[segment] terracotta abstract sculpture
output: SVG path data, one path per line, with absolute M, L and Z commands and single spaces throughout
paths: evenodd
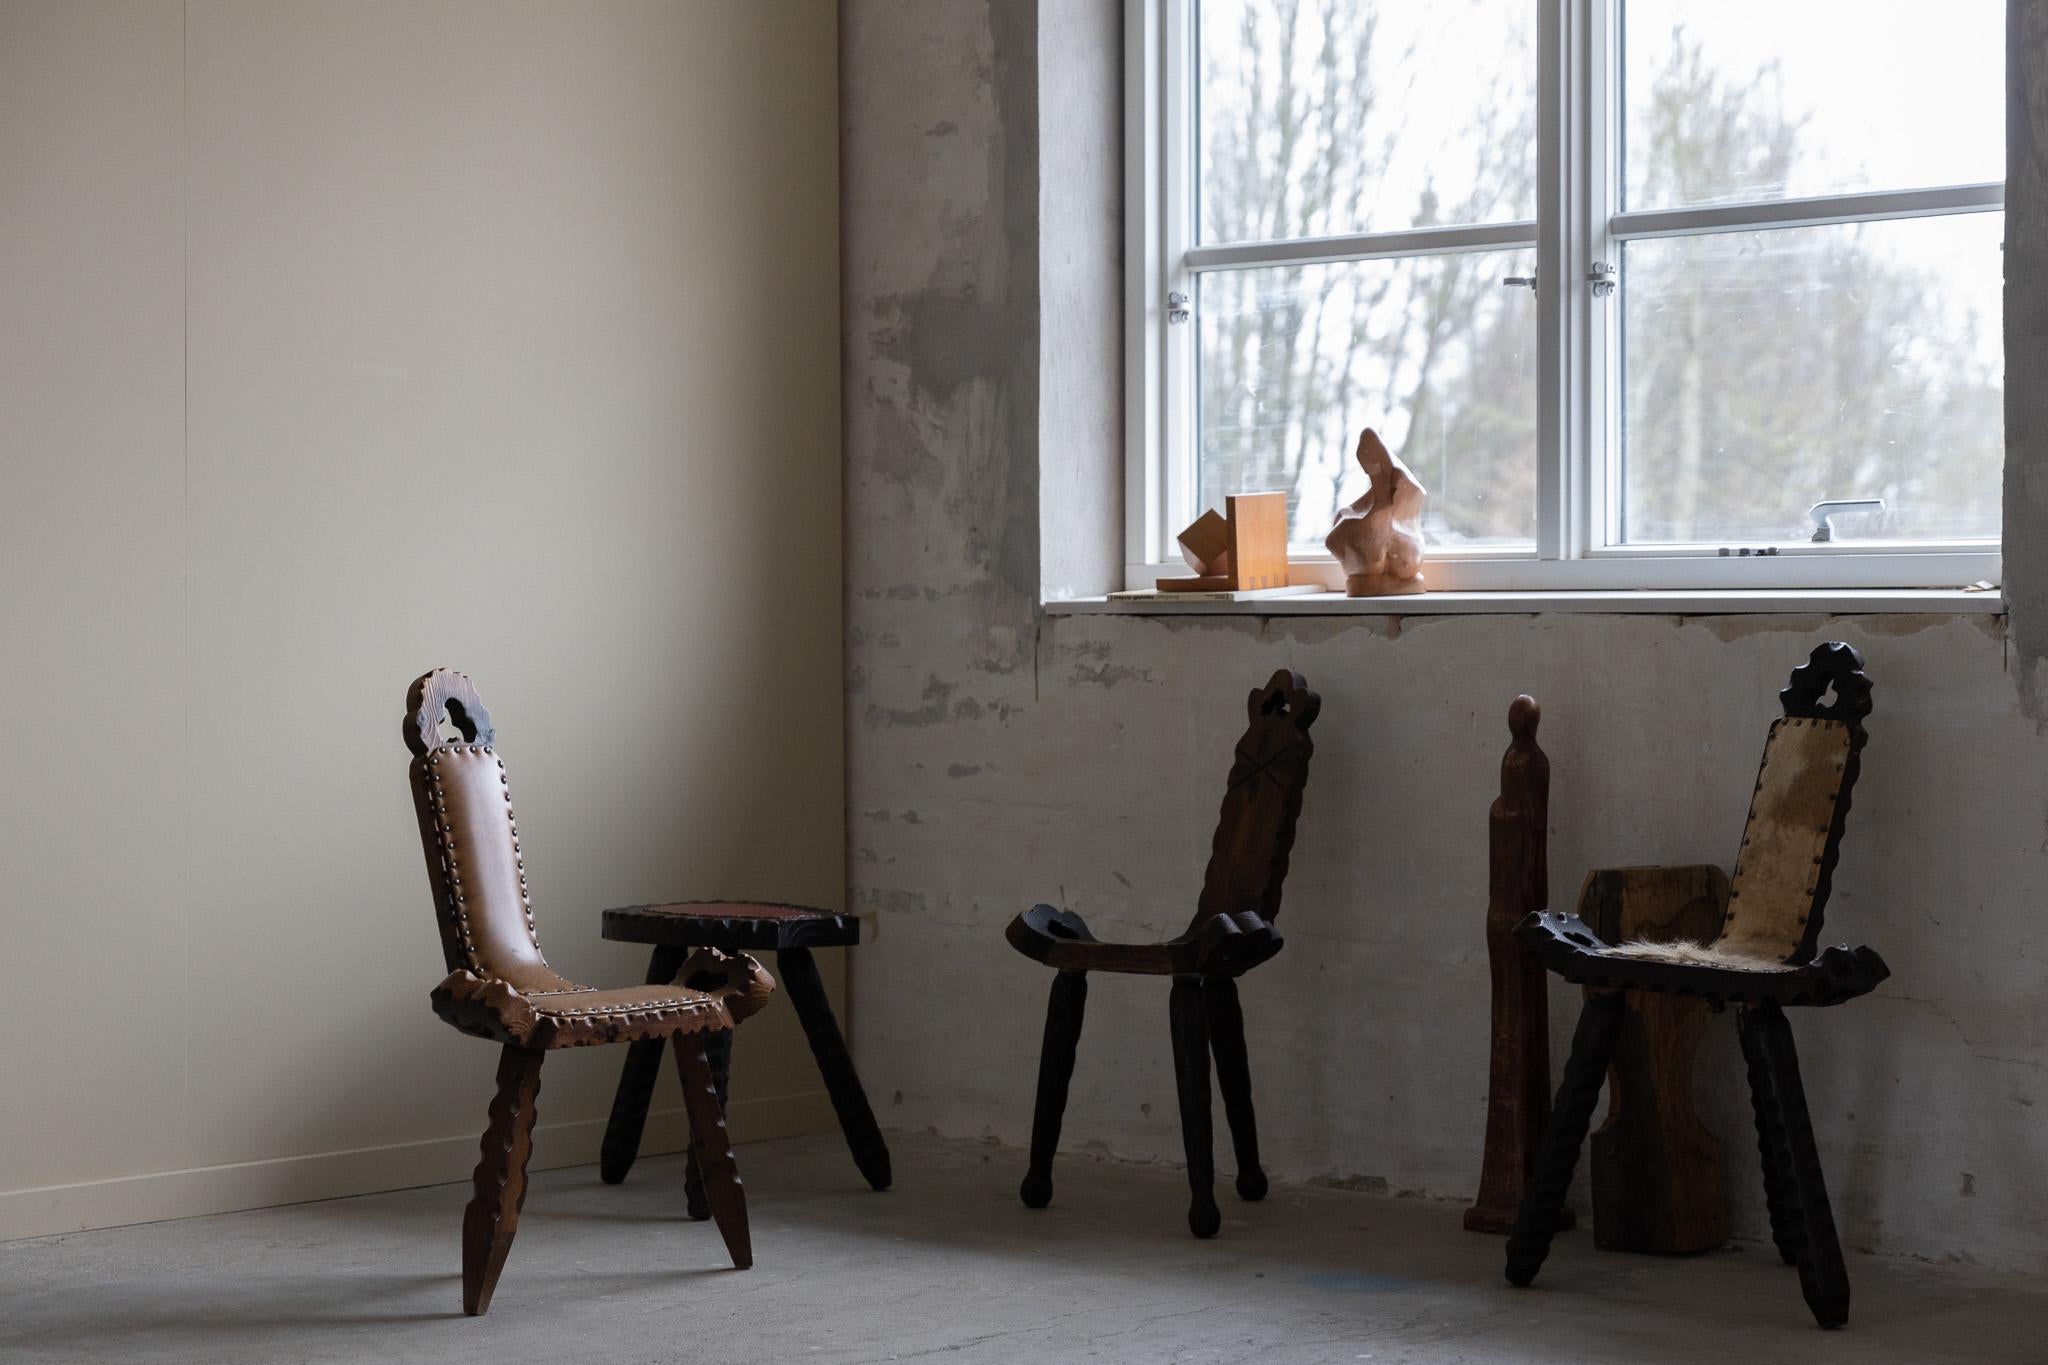
M 1412 594 L 1427 591 L 1421 571 L 1423 545 L 1419 516 L 1427 493 L 1404 463 L 1385 448 L 1374 430 L 1367 428 L 1361 434 L 1355 456 L 1371 482 L 1364 495 L 1340 511 L 1325 544 L 1346 573 L 1346 593 L 1353 597 Z

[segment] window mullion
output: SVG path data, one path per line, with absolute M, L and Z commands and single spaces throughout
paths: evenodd
M 1539 559 L 1554 560 L 1577 557 L 1583 544 L 1582 517 L 1577 514 L 1585 453 L 1584 339 L 1587 314 L 1584 291 L 1578 285 L 1585 259 L 1587 65 L 1591 0 L 1541 0 L 1538 21 L 1538 312 L 1537 545 Z
M 1585 0 L 1588 20 L 1584 162 L 1581 271 L 1575 285 L 1587 309 L 1580 380 L 1584 417 L 1584 450 L 1574 504 L 1577 515 L 1575 554 L 1581 557 L 1619 541 L 1623 532 L 1621 396 L 1623 377 L 1621 246 L 1611 227 L 1621 207 L 1623 70 L 1621 0 Z M 1611 283 L 1600 293 L 1592 274 L 1603 266 Z

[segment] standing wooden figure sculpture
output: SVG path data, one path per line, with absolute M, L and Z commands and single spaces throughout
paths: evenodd
M 1169 1012 L 1178 1097 L 1191 1191 L 1188 1225 L 1198 1238 L 1217 1233 L 1222 1217 L 1214 1198 L 1210 1069 L 1212 1052 L 1238 1164 L 1236 1192 L 1248 1202 L 1263 1198 L 1268 1181 L 1260 1165 L 1246 1045 L 1235 979 L 1278 953 L 1283 941 L 1274 929 L 1313 747 L 1308 735 L 1321 703 L 1299 674 L 1282 669 L 1248 697 L 1249 727 L 1237 744 L 1196 915 L 1181 936 L 1163 943 L 1123 944 L 1097 942 L 1079 915 L 1042 904 L 1011 921 L 1005 936 L 1016 950 L 1056 970 L 1042 1045 L 1028 1172 L 1019 1191 L 1026 1206 L 1042 1209 L 1052 1200 L 1051 1174 L 1082 1025 L 1089 971 L 1171 976 Z
M 1644 894 L 1649 886 L 1674 903 L 1696 888 L 1716 897 L 1726 891 L 1713 941 L 1608 944 L 1583 917 L 1595 908 L 1582 903 L 1580 915 L 1533 913 L 1517 934 L 1551 971 L 1589 989 L 1532 1179 L 1507 1246 L 1506 1274 L 1515 1286 L 1531 1284 L 1547 1255 L 1554 1227 L 1625 1019 L 1624 991 L 1660 993 L 1738 1007 L 1738 1032 L 1747 1067 L 1773 1237 L 1785 1263 L 1798 1267 L 1801 1290 L 1816 1321 L 1825 1329 L 1847 1322 L 1850 1292 L 1785 1006 L 1834 1006 L 1870 992 L 1890 975 L 1884 961 L 1869 947 L 1818 949 L 1823 919 L 1865 741 L 1863 722 L 1871 709 L 1871 687 L 1855 651 L 1844 643 L 1817 645 L 1779 695 L 1784 715 L 1771 725 L 1731 883 L 1711 867 L 1631 868 L 1620 881 L 1595 873 L 1586 886 Z
M 603 990 L 569 981 L 549 968 L 538 943 L 505 769 L 495 752 L 491 718 L 466 675 L 441 668 L 420 677 L 409 690 L 402 735 L 413 754 L 409 777 L 449 975 L 429 997 L 435 1013 L 460 1031 L 501 1044 L 496 1088 L 463 1227 L 463 1306 L 468 1315 L 485 1313 L 514 1238 L 525 1195 L 542 1061 L 551 1049 L 672 1037 L 692 1132 L 692 1155 L 705 1180 L 711 1210 L 736 1268 L 752 1265 L 746 1207 L 704 1041 L 727 1030 L 765 1004 L 775 983 L 753 958 L 704 949 L 682 963 L 672 983 Z M 460 737 L 448 740 L 441 732 L 444 714 Z
M 1419 520 L 1427 493 L 1409 468 L 1386 448 L 1372 428 L 1362 430 L 1355 455 L 1370 484 L 1362 496 L 1341 510 L 1324 543 L 1346 573 L 1346 593 L 1353 597 L 1414 594 L 1427 591 L 1422 571 L 1423 539 Z
M 1497 1233 L 1510 1232 L 1536 1157 L 1540 1135 L 1549 1113 L 1549 1055 L 1546 974 L 1542 965 L 1515 941 L 1514 930 L 1525 917 L 1548 908 L 1547 847 L 1550 763 L 1536 741 L 1541 709 L 1531 696 L 1517 696 L 1509 709 L 1510 744 L 1501 761 L 1500 795 L 1489 811 L 1489 902 L 1485 928 L 1491 979 L 1491 1037 L 1487 1127 L 1479 1197 L 1463 1216 L 1467 1230 Z M 1574 1225 L 1570 1209 L 1559 1209 L 1560 1228 Z

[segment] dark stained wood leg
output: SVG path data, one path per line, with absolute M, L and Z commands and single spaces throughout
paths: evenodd
M 1234 978 L 1215 975 L 1202 979 L 1208 1036 L 1237 1162 L 1236 1190 L 1245 1201 L 1262 1200 L 1270 1187 L 1259 1158 L 1256 1120 L 1251 1091 L 1251 1081 L 1242 1012 Z
M 474 1195 L 465 1211 L 463 1227 L 463 1304 L 465 1313 L 474 1316 L 485 1314 L 516 1233 L 526 1190 L 540 1072 L 545 1053 L 508 1045 L 502 1050 L 488 1124 L 474 1176 Z
M 625 1179 L 636 1159 L 653 1090 L 660 1070 L 664 1039 L 651 1039 L 630 1043 L 601 1148 L 600 1175 L 605 1184 L 619 1184 Z M 648 984 L 666 984 L 673 981 L 684 958 L 684 948 L 661 944 L 653 949 L 647 976 Z
M 778 972 L 800 1019 L 857 1167 L 875 1191 L 887 1190 L 892 1182 L 891 1159 L 835 1019 L 810 949 L 795 947 L 777 951 Z
M 1043 1036 L 1031 1140 L 1029 1168 L 1019 1191 L 1023 1202 L 1029 1208 L 1044 1208 L 1050 1203 L 1053 1191 L 1051 1170 L 1058 1143 L 1084 1016 L 1087 987 L 1086 972 L 1062 971 L 1054 978 Z
M 734 1030 L 717 1030 L 704 1035 L 706 1056 L 710 1066 L 721 1112 L 727 1112 L 729 1093 L 730 1061 L 734 1037 Z M 706 1198 L 704 1183 L 693 1144 L 686 1157 L 685 1180 L 686 1213 L 692 1219 L 701 1221 L 710 1218 L 710 1206 Z
M 1773 1239 L 1785 1265 L 1798 1265 L 1805 1243 L 1804 1216 L 1798 1206 L 1796 1183 L 1787 1168 L 1787 1146 L 1784 1140 L 1784 1125 L 1772 1079 L 1750 1012 L 1744 1009 L 1738 1017 L 1738 1032 L 1746 1064 Z
M 1576 1028 L 1571 1052 L 1544 1134 L 1534 1169 L 1507 1247 L 1506 1276 L 1513 1285 L 1528 1286 L 1534 1279 L 1548 1253 L 1558 1217 L 1609 1066 L 1627 1006 L 1619 994 L 1602 992 L 1589 995 Z
M 1798 1268 L 1802 1293 L 1817 1323 L 1824 1328 L 1842 1327 L 1849 1318 L 1850 1288 L 1803 1090 L 1791 1028 L 1780 1007 L 1770 1004 L 1747 1012 L 1768 1072 L 1781 1132 L 1774 1144 L 1781 1152 L 1781 1178 L 1790 1176 L 1805 1242 L 1798 1249 Z
M 753 1265 L 747 1209 L 735 1159 L 730 1147 L 723 1113 L 703 1034 L 677 1034 L 672 1042 L 693 1136 L 692 1152 L 703 1175 L 706 1201 L 736 1268 L 745 1269 Z
M 1212 1191 L 1214 1182 L 1209 1043 L 1201 976 L 1174 975 L 1170 999 L 1170 1016 L 1177 1088 L 1191 1197 L 1188 1220 L 1191 1231 L 1199 1238 L 1213 1237 L 1220 1228 L 1221 1216 Z

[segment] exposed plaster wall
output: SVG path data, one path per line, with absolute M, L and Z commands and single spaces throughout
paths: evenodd
M 1794 1020 L 1845 1241 L 1886 1252 L 2047 1270 L 2048 966 L 2033 922 L 2048 875 L 2048 741 L 2021 708 L 1996 620 L 1944 618 L 1475 617 L 1275 619 L 1040 618 L 1032 605 L 1059 526 L 1048 471 L 1067 453 L 1032 448 L 1069 390 L 1054 391 L 1060 263 L 1019 215 L 1076 185 L 1019 185 L 1023 159 L 1054 165 L 1053 142 L 1093 129 L 1113 147 L 1117 112 L 1052 100 L 1063 44 L 1116 5 L 860 3 L 844 7 L 850 901 L 869 918 L 871 942 L 854 955 L 858 1058 L 885 1124 L 1025 1142 L 1049 973 L 1006 948 L 1003 923 L 1038 899 L 1080 910 L 1103 937 L 1169 937 L 1190 916 L 1245 690 L 1282 664 L 1302 670 L 1326 700 L 1284 915 L 1288 948 L 1244 987 L 1266 1156 L 1274 1174 L 1455 1201 L 1470 1199 L 1478 1172 L 1486 1076 L 1485 831 L 1511 697 L 1526 689 L 1546 701 L 1543 737 L 1554 763 L 1553 903 L 1568 904 L 1590 865 L 1732 860 L 1775 690 L 1815 641 L 1842 637 L 1865 651 L 1878 703 L 1828 936 L 1873 944 L 1896 972 L 1875 997 Z M 1102 977 L 1093 984 L 1065 1136 L 1067 1149 L 1180 1160 L 1163 982 Z M 1701 1106 L 1722 1146 L 1741 1232 L 1766 1231 L 1731 1023 L 1702 1054 Z M 1561 1060 L 1576 1002 L 1553 991 L 1554 1050 Z M 991 1166 L 991 1186 L 1009 1197 L 1023 1165 L 1015 1154 Z M 1014 120 L 1035 98 L 1046 145 Z M 1060 161 L 1113 175 L 1113 154 Z

